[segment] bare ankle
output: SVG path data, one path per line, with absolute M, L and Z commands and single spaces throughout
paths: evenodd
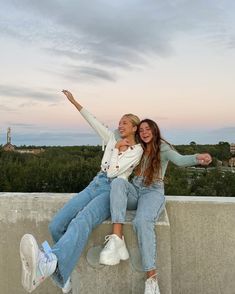
M 147 276 L 147 280 L 149 278 L 151 278 L 157 279 L 157 274 L 156 270 L 152 270 L 147 272 L 146 271 Z
M 114 223 L 116 224 L 113 224 L 113 234 L 117 235 L 119 238 L 122 238 L 123 232 L 122 233 L 123 224 L 118 223 Z

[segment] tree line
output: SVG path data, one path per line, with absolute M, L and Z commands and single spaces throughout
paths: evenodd
M 0 192 L 67 192 L 69 193 L 78 192 L 85 188 L 100 169 L 100 164 L 103 153 L 100 146 L 84 146 L 62 147 L 56 147 L 36 146 L 39 148 L 43 147 L 45 151 L 36 155 L 24 153 L 11 152 L 7 152 L 0 149 Z M 179 145 L 174 147 L 182 154 L 190 154 L 208 152 L 214 157 L 211 166 L 215 168 L 213 170 L 205 168 L 198 173 L 197 171 L 189 173 L 187 168 L 179 168 L 170 163 L 167 170 L 165 184 L 165 189 L 166 195 L 226 196 L 235 196 L 235 174 L 231 172 L 224 172 L 217 166 L 217 160 L 223 161 L 227 161 L 231 156 L 228 143 L 224 142 L 214 145 L 198 145 L 193 141 L 188 145 Z M 30 149 L 35 148 L 35 146 L 30 146 Z

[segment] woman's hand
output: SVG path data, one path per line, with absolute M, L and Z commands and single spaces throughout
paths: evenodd
M 75 105 L 76 108 L 80 111 L 82 108 L 82 106 L 77 102 L 73 96 L 73 95 L 70 91 L 66 90 L 62 90 L 62 91 L 67 98 L 71 103 Z
M 127 150 L 127 149 L 130 145 L 129 141 L 126 139 L 122 139 L 120 140 L 116 143 L 115 148 L 116 148 L 120 151 L 124 151 Z
M 70 102 L 74 104 L 76 101 L 71 92 L 67 90 L 62 90 L 62 91 L 68 99 Z
M 197 157 L 198 163 L 202 165 L 208 165 L 212 162 L 212 158 L 210 154 L 206 153 L 202 154 L 198 154 Z

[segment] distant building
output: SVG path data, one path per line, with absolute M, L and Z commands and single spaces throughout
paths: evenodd
M 235 157 L 233 157 L 229 159 L 229 166 L 234 167 L 235 167 Z
M 7 143 L 3 146 L 3 150 L 6 151 L 13 151 L 15 150 L 15 146 L 11 144 L 11 128 L 8 128 L 7 131 Z
M 2 147 L 4 151 L 15 151 L 15 146 L 9 143 L 6 144 Z
M 231 143 L 230 146 L 230 152 L 233 154 L 235 154 L 235 144 L 233 143 Z
M 20 153 L 35 154 L 35 155 L 45 151 L 43 148 L 27 149 L 16 149 L 16 147 L 15 146 L 11 144 L 11 128 L 8 128 L 7 131 L 7 143 L 2 147 L 4 151 L 12 151 Z

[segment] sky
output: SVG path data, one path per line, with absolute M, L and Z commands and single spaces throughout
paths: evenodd
M 174 144 L 189 144 L 192 140 L 199 144 L 215 144 L 221 141 L 235 142 L 235 89 L 234 85 L 235 69 L 235 2 L 231 0 L 111 0 L 64 0 L 0 0 L 0 144 L 5 144 L 7 128 L 12 127 L 12 144 L 18 145 L 98 145 L 101 141 L 80 114 L 61 92 L 62 88 L 70 90 L 81 104 L 112 130 L 116 128 L 122 115 L 130 112 L 136 114 L 141 118 L 151 118 L 157 122 L 164 138 Z

